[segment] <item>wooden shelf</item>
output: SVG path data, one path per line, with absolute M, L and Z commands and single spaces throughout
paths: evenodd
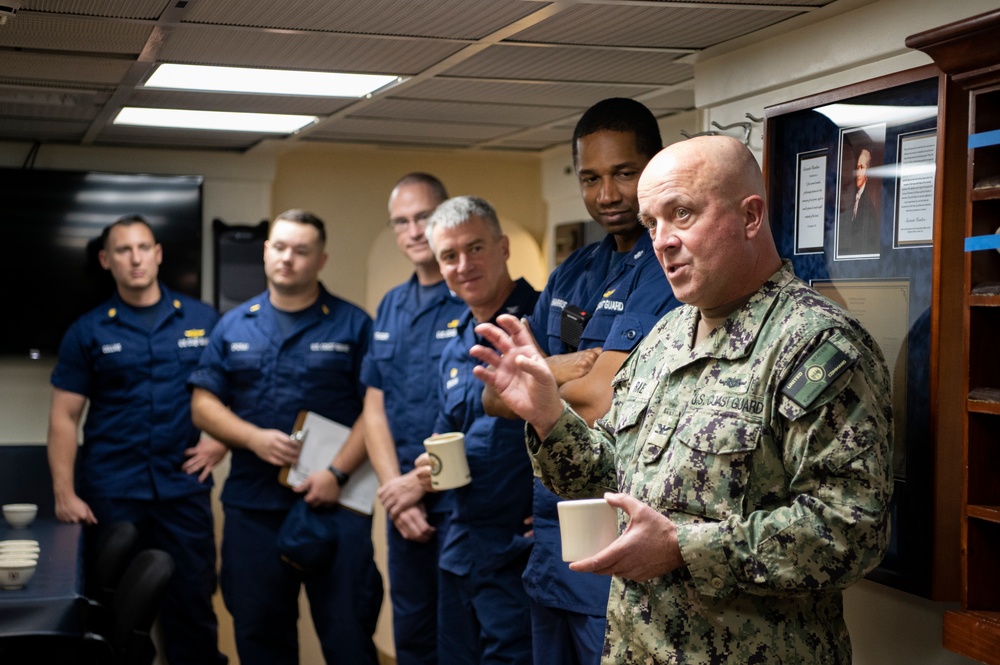
M 969 504 L 966 508 L 966 512 L 968 517 L 994 523 L 1000 524 L 1000 506 L 988 506 Z
M 988 665 L 1000 665 L 1000 653 L 995 646 L 1000 643 L 1000 612 L 985 612 L 964 610 L 945 612 L 943 623 L 943 644 L 945 648 Z
M 977 388 L 970 391 L 967 401 L 967 408 L 969 412 L 1000 415 L 1000 389 L 994 388 Z
M 970 295 L 969 304 L 972 307 L 1000 307 L 1000 294 L 978 292 L 977 289 L 973 289 Z
M 971 201 L 975 202 L 979 201 L 1000 200 L 1000 183 L 994 184 L 982 185 L 978 184 L 970 191 L 969 197 Z

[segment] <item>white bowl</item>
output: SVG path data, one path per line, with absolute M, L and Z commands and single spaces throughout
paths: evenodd
M 0 588 L 7 590 L 13 590 L 23 588 L 26 583 L 30 580 L 36 569 L 37 561 L 25 558 L 12 558 L 0 560 Z
M 37 504 L 7 504 L 2 507 L 4 517 L 9 524 L 15 528 L 22 528 L 28 526 L 35 518 L 37 514 Z
M 18 545 L 14 546 L 0 546 L 0 555 L 6 555 L 20 553 L 29 553 L 38 554 L 40 550 L 39 546 L 23 545 Z
M 7 561 L 19 561 L 23 559 L 28 559 L 37 562 L 38 560 L 38 552 L 16 552 L 0 552 L 0 565 Z

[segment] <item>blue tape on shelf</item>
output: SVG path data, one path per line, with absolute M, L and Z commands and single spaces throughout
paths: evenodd
M 968 136 L 968 148 L 970 149 L 1000 144 L 1000 129 L 991 131 L 973 134 Z
M 978 236 L 970 237 L 965 239 L 965 252 L 992 249 L 1000 249 L 1000 233 L 994 235 Z

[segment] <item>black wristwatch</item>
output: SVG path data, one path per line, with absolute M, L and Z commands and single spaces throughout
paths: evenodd
M 330 465 L 327 470 L 336 478 L 338 485 L 342 488 L 346 485 L 350 478 L 350 474 L 341 470 L 334 466 Z

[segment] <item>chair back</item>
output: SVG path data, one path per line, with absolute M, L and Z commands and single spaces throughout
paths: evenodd
M 112 603 L 112 624 L 108 638 L 113 647 L 120 665 L 149 665 L 155 656 L 155 650 L 149 635 L 154 620 L 158 614 L 167 585 L 173 573 L 174 565 L 172 557 L 162 550 L 148 549 L 138 553 L 129 565 L 118 584 Z
M 106 608 L 110 608 L 115 591 L 123 575 L 127 565 L 134 555 L 138 541 L 138 529 L 133 523 L 124 521 L 111 524 L 102 531 L 96 542 L 87 567 L 86 584 L 86 596 L 96 601 Z

